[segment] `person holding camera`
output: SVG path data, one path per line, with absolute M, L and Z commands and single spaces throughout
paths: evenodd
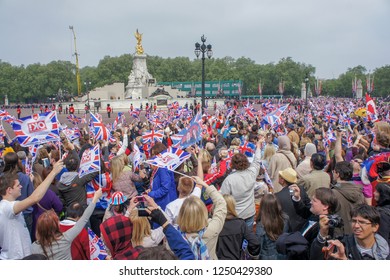
M 308 200 L 304 201 L 301 197 L 301 190 L 295 183 L 289 187 L 293 192 L 292 200 L 296 213 L 307 220 L 300 230 L 301 233 L 309 243 L 309 247 L 310 246 L 319 233 L 319 219 L 320 215 L 328 215 L 331 219 L 333 216 L 333 221 L 332 225 L 337 226 L 341 225 L 341 223 L 336 223 L 341 220 L 338 215 L 334 215 L 339 207 L 339 203 L 335 195 L 330 188 L 322 187 L 315 189 L 314 193 L 309 202 Z
M 289 218 L 290 223 L 292 232 L 300 230 L 307 220 L 296 213 L 291 197 L 294 193 L 290 186 L 294 186 L 299 187 L 296 185 L 297 181 L 297 174 L 293 168 L 289 167 L 279 172 L 279 183 L 282 187 L 281 191 L 275 194 L 282 208 L 283 212 L 287 214 Z M 300 186 L 300 195 L 305 203 L 308 203 L 309 199 L 307 195 L 305 190 Z
M 336 239 L 328 239 L 328 234 L 332 219 L 325 215 L 320 215 L 320 230 L 318 235 L 311 247 L 311 259 L 318 260 L 330 259 L 343 260 L 386 260 L 390 259 L 389 246 L 386 240 L 377 233 L 380 223 L 380 215 L 378 211 L 375 207 L 364 204 L 358 204 L 351 212 L 352 219 L 350 220 L 350 224 L 353 230 L 352 234 L 344 235 L 340 240 Z

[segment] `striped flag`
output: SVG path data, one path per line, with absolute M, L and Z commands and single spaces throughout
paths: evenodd
M 100 171 L 100 155 L 99 144 L 97 144 L 97 145 L 90 149 L 86 149 L 83 154 L 81 158 L 78 174 L 80 178 L 84 176 L 93 172 Z
M 156 166 L 160 167 L 165 168 L 172 171 L 176 169 L 178 167 L 186 160 L 191 156 L 191 154 L 182 150 L 177 148 L 169 147 L 168 149 L 146 161 L 146 163 Z
M 108 255 L 106 249 L 102 240 L 89 228 L 87 229 L 89 238 L 90 258 L 90 260 L 104 260 L 106 259 Z

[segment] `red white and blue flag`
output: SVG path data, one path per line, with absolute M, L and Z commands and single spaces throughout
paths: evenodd
M 97 191 L 100 187 L 102 190 L 102 196 L 96 203 L 96 204 L 95 208 L 105 210 L 109 205 L 109 200 L 111 197 L 112 181 L 111 176 L 109 172 L 105 172 L 107 173 L 97 174 L 95 178 L 86 184 L 87 199 L 87 203 L 88 205 L 92 202 L 94 195 L 95 191 Z
M 113 130 L 117 127 L 119 123 L 123 125 L 123 124 L 125 120 L 125 116 L 123 112 L 118 112 L 118 114 L 115 120 L 114 121 L 112 128 Z
M 84 176 L 93 172 L 100 171 L 100 155 L 99 144 L 98 144 L 92 148 L 88 149 L 85 150 L 81 158 L 78 174 L 80 178 Z
M 164 135 L 162 131 L 155 131 L 153 128 L 152 130 L 144 132 L 143 131 L 142 137 L 144 145 L 146 143 L 152 143 L 150 144 L 157 142 L 155 141 L 162 142 L 163 138 Z
M 254 154 L 256 150 L 256 148 L 255 144 L 251 142 L 245 141 L 243 145 L 239 147 L 239 149 L 240 153 L 244 154 L 248 157 L 253 157 Z
M 179 108 L 179 104 L 178 101 L 174 101 L 173 103 L 168 105 L 168 108 L 171 109 L 178 109 Z
M 135 110 L 129 110 L 130 117 L 131 116 L 134 118 L 139 119 L 139 117 L 141 110 L 138 108 L 133 109 Z
M 133 145 L 133 171 L 134 171 L 138 168 L 140 163 L 141 163 L 142 159 L 140 150 L 136 142 L 134 140 Z
M 90 260 L 104 260 L 106 259 L 108 255 L 106 249 L 102 240 L 89 228 L 86 230 L 88 231 L 89 241 L 90 256 Z
M 369 120 L 373 121 L 377 121 L 378 120 L 376 108 L 374 100 L 371 97 L 367 92 L 366 95 L 367 111 L 369 119 Z
M 12 124 L 16 119 L 15 117 L 10 115 L 7 111 L 0 110 L 0 120 L 4 120 L 6 122 L 10 124 Z
M 82 122 L 82 118 L 75 116 L 77 115 L 71 114 L 68 117 L 67 115 L 67 120 L 73 124 L 75 125 L 80 123 Z
M 90 113 L 90 124 L 91 132 L 93 133 L 95 140 L 101 140 L 108 141 L 110 133 L 106 126 L 92 113 Z
M 59 124 L 57 118 L 56 111 L 52 111 L 46 113 L 38 114 L 34 114 L 34 115 L 15 120 L 12 125 L 13 129 L 18 140 L 21 146 L 25 147 L 28 146 L 45 143 L 52 141 L 60 141 L 59 130 Z
M 173 171 L 174 170 L 178 167 L 186 160 L 190 158 L 191 154 L 182 150 L 177 148 L 169 147 L 168 149 L 146 161 L 146 163 L 159 167 L 166 168 L 169 170 Z
M 275 124 L 277 124 L 281 123 L 281 116 L 287 108 L 288 108 L 289 104 L 282 106 L 276 110 L 267 115 L 263 118 L 264 121 L 271 125 L 272 128 Z

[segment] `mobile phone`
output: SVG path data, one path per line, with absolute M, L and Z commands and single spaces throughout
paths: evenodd
M 135 202 L 145 202 L 146 201 L 144 196 L 136 196 Z
M 149 216 L 149 214 L 146 210 L 145 208 L 138 208 L 138 216 L 141 217 L 145 217 Z
M 46 168 L 50 166 L 50 162 L 48 158 L 43 158 L 42 160 L 43 164 L 43 168 L 44 167 Z

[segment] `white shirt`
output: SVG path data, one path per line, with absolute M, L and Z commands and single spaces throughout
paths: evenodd
M 15 203 L 18 203 L 18 201 L 10 201 L 3 199 L 0 203 L 0 244 L 1 250 L 0 255 L 0 259 L 6 260 L 17 259 L 21 259 L 31 254 L 31 239 L 22 212 L 16 215 L 14 213 L 13 208 Z
M 183 197 L 185 198 L 178 198 L 167 205 L 165 211 L 166 215 L 170 221 L 171 224 L 176 228 L 177 228 L 177 218 L 179 214 L 180 210 L 181 207 L 184 201 L 187 197 Z M 190 194 L 192 195 L 200 198 L 201 194 L 201 189 L 196 187 L 195 187 L 192 193 Z

